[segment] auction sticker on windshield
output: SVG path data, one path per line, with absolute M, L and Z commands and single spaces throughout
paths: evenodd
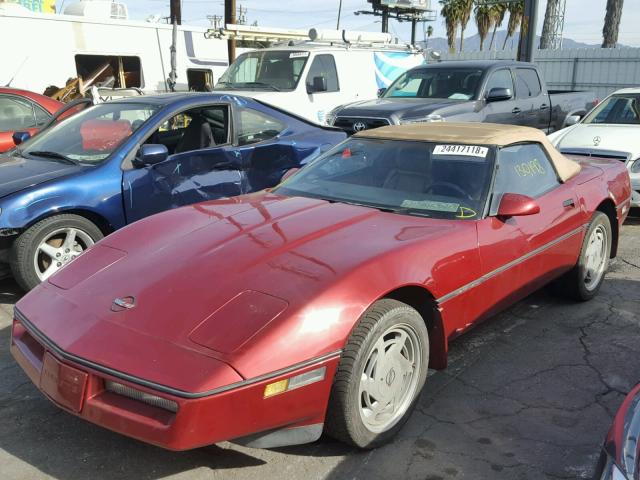
M 433 155 L 458 155 L 479 157 L 482 158 L 486 158 L 488 153 L 488 148 L 486 147 L 470 145 L 436 145 L 433 151 Z
M 307 51 L 303 51 L 301 52 L 294 52 L 290 53 L 289 58 L 294 58 L 307 57 L 309 56 L 309 52 Z

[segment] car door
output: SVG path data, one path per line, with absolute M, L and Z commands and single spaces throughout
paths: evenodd
M 550 108 L 550 101 L 547 93 L 543 91 L 540 79 L 537 70 L 531 67 L 519 67 L 515 69 L 516 87 L 516 95 L 517 105 L 514 110 L 521 110 L 518 114 L 520 118 L 518 124 L 545 130 L 549 128 Z
M 123 166 L 123 192 L 125 204 L 125 211 L 128 223 L 162 211 L 203 201 L 241 194 L 246 191 L 246 177 L 242 158 L 231 143 L 232 133 L 232 110 L 228 103 L 223 102 L 189 108 L 177 113 L 159 123 L 141 144 L 163 144 L 169 151 L 169 157 L 162 162 L 152 165 L 134 167 L 136 162 L 127 161 Z M 198 142 L 204 129 L 211 137 L 207 144 L 198 143 L 186 144 L 187 135 Z M 195 131 L 194 122 L 199 122 L 199 131 Z
M 490 74 L 487 80 L 484 91 L 486 100 L 492 89 L 497 88 L 504 88 L 509 89 L 512 93 L 512 98 L 505 100 L 491 101 L 487 101 L 483 109 L 484 118 L 483 122 L 506 124 L 512 124 L 514 115 L 513 111 L 516 106 L 514 85 L 511 71 L 508 67 L 494 71 Z
M 305 78 L 305 85 L 310 105 L 311 111 L 316 115 L 312 115 L 317 122 L 323 123 L 326 115 L 334 108 L 344 102 L 337 70 L 335 57 L 331 54 L 318 54 L 314 56 Z
M 577 260 L 582 241 L 583 219 L 576 193 L 571 185 L 560 183 L 555 169 L 544 148 L 536 142 L 503 147 L 497 154 L 497 169 L 492 194 L 489 216 L 478 222 L 478 243 L 484 281 L 478 287 L 479 298 L 483 299 L 481 308 L 476 312 L 478 316 L 491 315 L 513 302 L 527 295 L 551 279 L 572 267 Z M 496 216 L 503 193 L 517 193 L 534 198 L 540 208 L 540 212 L 534 215 L 503 218 Z

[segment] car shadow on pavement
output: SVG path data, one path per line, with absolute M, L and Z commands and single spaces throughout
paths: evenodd
M 16 303 L 24 294 L 24 293 L 17 285 L 12 279 L 6 278 L 0 280 L 0 305 L 3 304 L 12 305 Z

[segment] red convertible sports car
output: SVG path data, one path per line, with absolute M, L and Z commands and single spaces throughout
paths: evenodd
M 623 163 L 592 160 L 579 164 L 558 153 L 539 130 L 501 125 L 444 123 L 385 127 L 354 135 L 269 191 L 184 207 L 141 220 L 110 235 L 28 294 L 16 306 L 10 351 L 38 388 L 60 408 L 114 431 L 173 450 L 189 449 L 225 440 L 256 447 L 271 447 L 315 441 L 322 432 L 359 447 L 372 448 L 390 440 L 408 419 L 424 385 L 428 368 L 445 368 L 449 341 L 478 322 L 553 280 L 556 290 L 578 300 L 588 300 L 598 292 L 630 204 L 630 179 Z

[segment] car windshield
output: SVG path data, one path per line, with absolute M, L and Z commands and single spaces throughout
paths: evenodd
M 493 147 L 474 145 L 445 144 L 416 141 L 384 140 L 353 137 L 321 156 L 275 189 L 276 193 L 287 196 L 302 196 L 364 206 L 402 214 L 442 218 L 474 219 L 482 217 L 492 175 L 495 153 Z
M 221 77 L 214 90 L 229 89 L 249 89 L 273 91 L 290 91 L 295 89 L 300 79 L 303 70 L 309 56 L 309 52 L 285 50 L 287 51 L 257 51 L 245 53 L 239 56 Z
M 384 98 L 429 98 L 438 99 L 469 100 L 475 97 L 482 77 L 482 71 L 475 69 L 452 68 L 448 69 L 438 68 L 420 68 L 405 72 L 392 84 L 382 96 Z
M 587 116 L 583 123 L 588 124 L 640 124 L 640 94 L 617 94 L 606 99 Z
M 155 105 L 127 103 L 104 103 L 86 109 L 63 120 L 21 145 L 17 152 L 26 157 L 54 159 L 73 163 L 98 164 L 108 157 L 159 108 Z

